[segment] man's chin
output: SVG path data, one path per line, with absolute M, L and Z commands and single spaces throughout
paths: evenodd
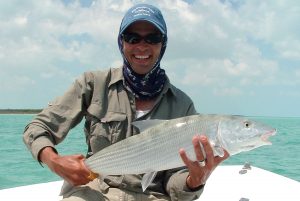
M 141 65 L 133 67 L 133 69 L 135 72 L 136 73 L 142 75 L 144 75 L 148 73 L 152 68 L 153 67 L 146 66 L 142 66 Z

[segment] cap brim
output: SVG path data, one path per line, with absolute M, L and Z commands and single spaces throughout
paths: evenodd
M 123 27 L 120 31 L 120 34 L 122 34 L 129 26 L 138 21 L 144 21 L 148 22 L 152 24 L 164 35 L 166 34 L 162 28 L 160 27 L 158 23 L 152 20 L 146 19 L 135 19 L 128 23 L 124 26 Z

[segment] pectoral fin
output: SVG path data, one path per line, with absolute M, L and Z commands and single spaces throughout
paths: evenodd
M 157 173 L 156 171 L 154 172 L 145 173 L 143 177 L 141 182 L 143 191 L 144 192 L 154 179 Z
M 224 152 L 223 148 L 219 146 L 214 146 L 214 155 L 217 156 L 223 157 L 225 153 Z

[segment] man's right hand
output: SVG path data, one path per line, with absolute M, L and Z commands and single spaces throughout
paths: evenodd
M 90 176 L 92 172 L 86 167 L 84 163 L 85 157 L 82 155 L 77 155 L 61 156 L 56 153 L 53 149 L 52 147 L 46 147 L 41 151 L 39 155 L 39 159 L 49 167 L 51 171 L 55 172 L 58 175 L 69 183 L 75 186 L 79 185 L 83 185 L 89 183 L 92 179 L 88 177 Z

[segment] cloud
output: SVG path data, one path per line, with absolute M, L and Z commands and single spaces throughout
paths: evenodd
M 294 25 L 297 18 L 289 18 L 285 21 L 280 10 L 283 6 L 287 12 L 292 9 L 288 2 L 274 3 L 271 1 L 249 1 L 241 3 L 237 6 L 233 5 L 232 1 L 223 1 L 223 3 L 216 1 L 196 1 L 192 4 L 188 5 L 191 16 L 200 16 L 190 24 L 189 20 L 177 27 L 178 13 L 166 12 L 168 17 L 172 19 L 170 29 L 176 32 L 170 35 L 169 54 L 166 55 L 173 61 L 166 63 L 174 66 L 177 62 L 180 66 L 184 65 L 185 73 L 185 79 L 177 78 L 184 84 L 190 84 L 195 82 L 191 78 L 195 77 L 195 71 L 199 76 L 198 83 L 212 83 L 216 82 L 216 75 L 219 75 L 218 79 L 225 79 L 229 82 L 233 77 L 238 77 L 241 83 L 257 85 L 258 84 L 269 84 L 279 82 L 285 83 L 279 79 L 281 72 L 288 73 L 283 65 L 283 59 L 297 59 L 298 55 L 298 49 L 299 37 L 290 32 L 288 29 L 282 30 L 276 20 L 280 19 L 280 24 L 285 24 L 285 26 Z M 287 48 L 287 43 L 294 44 Z M 270 56 L 269 51 L 274 53 Z M 278 30 L 280 34 L 276 33 Z
M 42 89 L 50 89 L 43 101 L 50 100 L 64 91 L 75 78 L 85 71 L 121 66 L 122 60 L 117 44 L 117 36 L 120 23 L 123 16 L 127 9 L 138 2 L 144 2 L 156 5 L 161 9 L 167 22 L 169 42 L 165 56 L 162 63 L 173 83 L 186 91 L 196 100 L 196 104 L 201 104 L 197 99 L 204 96 L 211 100 L 220 96 L 229 99 L 246 97 L 253 98 L 264 93 L 274 100 L 276 91 L 290 91 L 284 95 L 293 98 L 299 98 L 297 91 L 300 86 L 299 76 L 300 46 L 300 29 L 298 19 L 300 19 L 300 4 L 296 1 L 291 0 L 281 1 L 268 1 L 198 0 L 193 1 L 173 0 L 156 0 L 152 1 L 124 0 L 77 0 L 67 1 L 55 0 L 35 1 L 31 0 L 23 1 L 12 0 L 0 2 L 0 77 L 1 83 L 0 94 L 9 98 L 8 91 L 21 91 L 29 88 L 31 97 L 38 97 Z M 30 105 L 37 107 L 45 103 L 37 98 L 35 103 L 22 102 L 23 106 Z M 15 107 L 8 102 L 0 101 L 0 106 Z M 231 101 L 226 101 L 222 107 L 229 108 Z M 18 100 L 18 94 L 14 94 L 14 98 Z
M 268 43 L 272 44 L 274 48 L 281 57 L 290 59 L 294 59 L 298 60 L 300 59 L 299 55 L 300 51 L 298 44 L 299 44 L 299 40 L 300 28 L 295 23 L 300 17 L 299 6 L 300 8 L 299 2 L 291 1 L 263 1 L 263 2 L 254 0 L 256 1 L 244 1 L 244 3 L 237 12 L 239 18 L 236 18 L 236 21 L 245 32 L 249 34 L 253 37 L 263 40 Z

